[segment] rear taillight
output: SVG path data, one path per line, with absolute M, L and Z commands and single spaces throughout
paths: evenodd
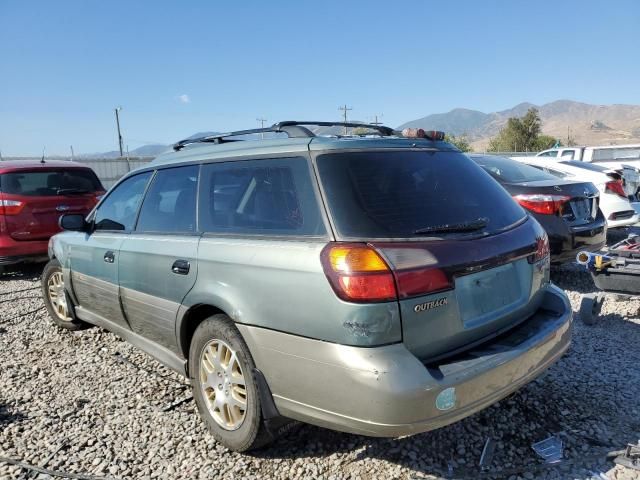
M 413 258 L 418 250 L 411 248 L 381 248 L 384 259 L 374 247 L 366 244 L 350 243 L 334 243 L 328 245 L 321 254 L 324 270 L 338 296 L 344 300 L 354 302 L 378 302 L 415 297 L 452 289 L 454 284 L 449 276 L 433 262 L 425 266 L 425 256 L 419 254 Z
M 535 213 L 541 214 L 552 215 L 561 211 L 564 204 L 569 201 L 571 197 L 563 195 L 537 194 L 522 194 L 514 196 L 514 199 L 523 207 Z
M 530 263 L 535 263 L 546 258 L 550 257 L 550 247 L 548 237 L 546 233 L 542 234 L 544 235 L 536 237 L 536 252 L 528 257 Z
M 618 195 L 626 199 L 627 197 L 626 193 L 625 193 L 623 185 L 622 180 L 613 180 L 605 183 L 605 192 L 612 193 Z
M 352 302 L 377 302 L 388 301 L 398 299 L 393 275 L 389 267 L 379 254 L 372 248 L 365 244 L 338 243 L 326 245 L 321 254 L 321 258 L 324 270 L 335 292 L 341 299 Z
M 24 207 L 25 203 L 21 201 L 15 200 L 2 199 L 0 202 L 0 213 L 4 213 L 6 215 L 15 215 L 19 214 Z

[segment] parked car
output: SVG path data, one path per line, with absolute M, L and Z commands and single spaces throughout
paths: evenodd
M 58 219 L 64 213 L 88 214 L 105 192 L 98 178 L 90 168 L 73 162 L 57 162 L 5 161 L 0 163 L 0 269 L 7 265 L 28 261 L 46 261 L 48 241 L 51 236 L 59 232 Z
M 514 199 L 539 221 L 548 234 L 551 251 L 551 262 L 557 264 L 575 260 L 576 254 L 580 251 L 596 251 L 603 247 L 606 241 L 606 221 L 599 207 L 600 196 L 596 187 L 591 183 L 562 179 L 533 167 L 505 157 L 486 155 L 471 155 L 471 158 L 492 176 L 512 195 Z
M 577 160 L 590 163 L 596 163 L 616 170 L 620 172 L 625 164 L 636 168 L 640 168 L 640 144 L 630 144 L 628 145 L 585 146 L 579 147 L 564 147 L 548 149 L 540 152 L 535 156 L 540 157 L 552 158 L 564 160 Z
M 614 170 L 596 164 L 586 163 L 577 160 L 561 161 L 539 157 L 513 157 L 513 159 L 544 171 L 560 178 L 577 181 L 594 183 L 600 194 L 599 206 L 607 222 L 608 228 L 624 227 L 638 223 L 640 218 L 630 201 L 625 191 L 622 176 Z
M 545 231 L 483 170 L 443 139 L 442 132 L 416 133 L 416 138 L 400 138 L 391 128 L 370 125 L 378 137 L 317 137 L 300 122 L 283 122 L 268 128 L 180 141 L 172 152 L 119 180 L 88 218 L 66 214 L 60 222 L 67 231 L 50 240 L 50 261 L 41 277 L 45 302 L 54 323 L 71 331 L 93 324 L 110 330 L 190 379 L 199 413 L 216 439 L 238 452 L 263 445 L 296 420 L 351 433 L 389 437 L 413 434 L 445 426 L 485 408 L 537 377 L 561 356 L 570 343 L 572 311 L 565 293 L 549 282 L 549 247 Z M 288 137 L 240 142 L 256 132 Z M 315 121 L 318 126 L 364 126 Z

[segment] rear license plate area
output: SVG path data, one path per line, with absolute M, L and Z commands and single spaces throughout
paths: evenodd
M 574 200 L 570 202 L 573 213 L 576 220 L 586 220 L 591 218 L 591 199 L 581 199 L 579 200 Z
M 466 328 L 475 327 L 488 322 L 496 318 L 494 314 L 520 300 L 522 296 L 522 284 L 514 262 L 491 269 L 457 278 L 455 289 L 463 323 Z

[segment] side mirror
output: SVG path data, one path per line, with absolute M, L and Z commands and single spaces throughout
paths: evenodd
M 83 215 L 79 214 L 65 214 L 60 217 L 59 221 L 59 225 L 61 229 L 68 231 L 87 231 L 87 224 Z

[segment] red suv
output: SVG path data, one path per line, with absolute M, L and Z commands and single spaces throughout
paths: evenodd
M 58 220 L 61 215 L 67 213 L 77 213 L 85 215 L 92 209 L 105 191 L 97 176 L 90 168 L 73 162 L 65 161 L 52 162 L 6 161 L 0 163 L 0 270 L 6 265 L 27 261 L 46 260 L 49 237 L 59 232 Z

